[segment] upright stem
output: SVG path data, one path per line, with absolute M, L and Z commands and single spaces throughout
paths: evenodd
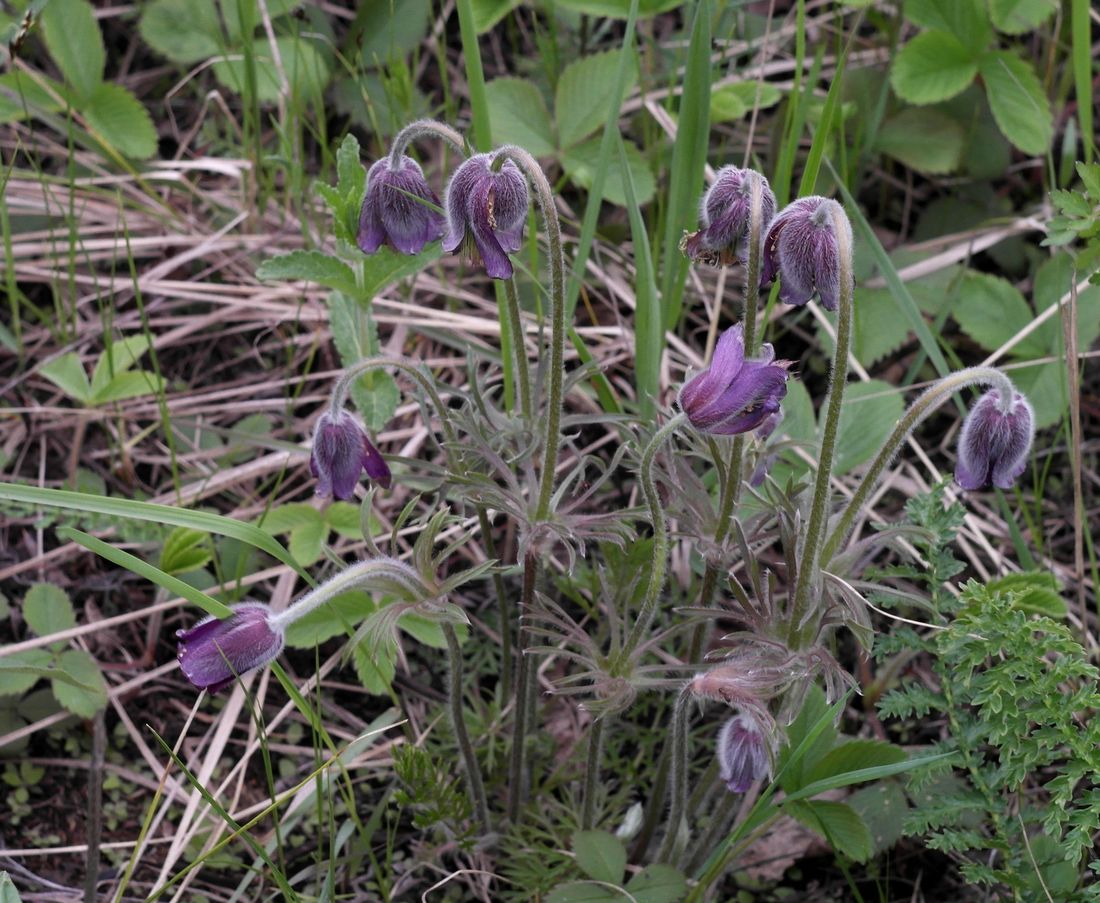
M 500 622 L 501 664 L 501 686 L 503 698 L 510 698 L 512 694 L 515 668 L 512 638 L 514 612 L 510 597 L 499 569 L 494 569 L 492 575 L 493 584 L 497 597 Z M 487 557 L 491 559 L 497 559 L 494 539 L 485 506 L 479 503 L 476 507 L 479 526 Z
M 528 637 L 523 618 L 533 604 L 539 558 L 529 551 L 524 558 L 523 584 L 518 645 L 519 659 L 519 671 L 515 694 L 514 713 L 515 722 L 510 762 L 508 816 L 513 823 L 517 821 L 525 794 L 526 770 L 526 736 L 528 724 L 528 705 L 529 687 L 535 679 L 534 668 L 534 658 L 525 654 Z
M 581 827 L 583 831 L 592 829 L 595 819 L 595 807 L 602 754 L 603 738 L 607 719 L 613 716 L 605 715 L 595 720 L 589 728 L 585 778 L 583 794 Z
M 763 188 L 761 177 L 750 178 L 750 216 L 748 258 L 746 265 L 746 274 L 744 324 L 745 356 L 749 357 L 754 353 L 756 346 L 756 326 L 760 284 L 760 264 L 763 239 Z
M 844 391 L 847 378 L 852 329 L 853 291 L 851 235 L 842 206 L 832 205 L 832 227 L 836 239 L 840 289 L 836 350 L 831 373 L 825 421 L 813 493 L 810 517 L 798 566 L 798 573 L 788 627 L 789 639 L 794 649 L 802 648 L 801 626 L 810 606 L 810 592 L 818 564 L 820 547 L 826 525 L 830 503 L 830 480 Z
M 463 759 L 471 798 L 476 816 L 483 833 L 488 833 L 490 829 L 489 813 L 483 780 L 479 764 L 468 734 L 463 713 L 462 689 L 463 667 L 460 646 L 453 625 L 445 622 L 442 627 L 447 643 L 450 667 L 448 692 L 452 725 Z
M 504 281 L 509 330 L 511 334 L 511 342 L 514 354 L 521 412 L 530 418 L 534 413 L 529 376 L 529 371 L 516 283 L 514 277 Z
M 669 790 L 669 813 L 665 836 L 657 857 L 659 862 L 671 862 L 674 853 L 687 802 L 688 770 L 688 694 L 686 691 L 679 694 L 672 713 L 671 760 L 671 778 Z
M 428 135 L 442 139 L 448 143 L 465 157 L 466 151 L 466 143 L 462 135 L 446 124 L 430 119 L 421 119 L 407 125 L 396 136 L 391 147 L 390 158 L 390 168 L 398 168 L 405 151 L 409 144 L 420 137 Z
M 564 260 L 560 226 L 551 186 L 540 166 L 532 155 L 518 146 L 506 145 L 496 152 L 492 166 L 497 170 L 509 158 L 527 175 L 534 187 L 547 231 L 550 264 L 552 316 L 547 421 L 540 488 L 534 520 L 544 520 L 548 515 L 553 492 L 560 439 L 566 330 L 564 287 Z
M 937 381 L 916 399 L 900 419 L 879 450 L 822 548 L 820 561 L 827 564 L 847 538 L 854 521 L 864 504 L 880 483 L 883 472 L 913 430 L 955 393 L 973 384 L 994 385 L 1002 397 L 1014 398 L 1014 388 L 1008 377 L 997 369 L 985 367 L 973 367 L 951 374 Z

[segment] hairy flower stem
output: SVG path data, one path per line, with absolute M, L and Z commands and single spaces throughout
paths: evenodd
M 497 150 L 492 165 L 496 172 L 509 158 L 525 173 L 533 185 L 547 231 L 551 284 L 552 317 L 548 374 L 549 384 L 543 462 L 538 500 L 534 520 L 543 521 L 549 515 L 560 443 L 566 330 L 564 260 L 560 226 L 551 185 L 534 157 L 524 149 L 513 145 L 505 145 Z
M 516 283 L 514 277 L 504 282 L 508 320 L 508 328 L 511 335 L 511 343 L 515 360 L 516 379 L 518 383 L 517 390 L 521 412 L 529 418 L 534 414 L 529 377 L 529 370 Z
M 457 150 L 459 154 L 465 156 L 467 149 L 466 143 L 462 135 L 455 130 L 443 123 L 429 119 L 422 119 L 413 122 L 406 126 L 395 136 L 390 153 L 390 166 L 395 169 L 400 167 L 402 157 L 409 144 L 421 137 L 430 136 L 444 140 Z
M 514 703 L 514 725 L 509 777 L 508 819 L 514 823 L 518 821 L 519 813 L 524 800 L 526 787 L 526 737 L 530 706 L 528 702 L 535 679 L 535 657 L 524 653 L 529 640 L 528 633 L 523 620 L 533 605 L 538 566 L 538 557 L 529 551 L 524 558 L 523 585 L 521 604 L 521 616 L 518 641 L 519 666 Z
M 511 599 L 499 570 L 494 569 L 492 576 L 495 591 L 497 596 L 500 625 L 499 629 L 501 650 L 501 686 L 503 698 L 510 698 L 512 694 L 515 668 L 512 635 L 514 612 Z M 477 504 L 476 509 L 480 532 L 484 543 L 486 556 L 490 559 L 497 559 L 495 544 L 486 508 L 483 504 Z
M 836 236 L 840 291 L 836 347 L 830 378 L 824 427 L 811 505 L 811 512 L 798 565 L 797 581 L 789 613 L 788 632 L 789 644 L 793 650 L 801 649 L 807 638 L 802 626 L 811 605 L 811 588 L 816 581 L 820 548 L 827 522 L 830 503 L 830 481 L 844 391 L 847 379 L 852 329 L 853 300 L 852 253 L 849 229 L 844 219 L 843 209 L 837 206 L 833 213 L 833 230 Z
M 582 830 L 590 830 L 594 826 L 597 788 L 599 782 L 600 762 L 602 757 L 603 739 L 607 720 L 612 716 L 604 716 L 595 720 L 589 728 L 584 787 L 583 792 L 581 826 Z
M 475 816 L 484 835 L 490 831 L 489 813 L 482 774 L 467 729 L 463 713 L 463 666 L 460 646 L 453 625 L 444 622 L 442 626 L 448 649 L 450 669 L 448 692 L 452 726 L 463 758 L 471 801 L 474 808 Z
M 677 698 L 672 714 L 671 751 L 671 779 L 669 783 L 669 811 L 665 835 L 657 857 L 658 862 L 671 862 L 679 835 L 681 824 L 684 818 L 688 793 L 688 722 L 690 711 L 688 703 L 689 696 L 686 688 Z

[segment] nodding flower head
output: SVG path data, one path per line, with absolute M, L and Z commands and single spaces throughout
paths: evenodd
M 754 781 L 768 779 L 771 769 L 769 744 L 761 724 L 752 716 L 742 713 L 725 722 L 718 737 L 717 754 L 720 770 L 720 776 L 731 792 L 740 793 L 747 791 Z
M 761 358 L 746 360 L 742 325 L 738 324 L 724 332 L 716 346 L 710 368 L 695 376 L 684 385 L 679 395 L 679 404 L 694 428 L 711 434 L 730 435 L 751 431 L 780 408 L 780 400 L 785 396 L 790 362 L 774 360 L 774 352 L 770 344 L 763 344 Z
M 1022 394 L 1014 391 L 1010 402 L 1006 405 L 999 389 L 991 389 L 981 396 L 964 421 L 959 441 L 955 478 L 960 487 L 968 491 L 984 488 L 991 484 L 1002 489 L 1010 489 L 1025 469 L 1033 438 L 1034 418 L 1031 406 Z
M 510 278 L 514 270 L 507 254 L 519 250 L 529 205 L 529 195 L 527 181 L 515 163 L 507 159 L 496 172 L 492 166 L 495 155 L 486 153 L 470 157 L 455 172 L 446 191 L 447 230 L 442 248 L 450 253 L 462 246 L 472 256 L 480 255 L 489 276 L 500 279 Z
M 441 237 L 445 218 L 433 208 L 439 206 L 439 198 L 427 183 L 420 166 L 410 157 L 403 155 L 396 169 L 388 156 L 372 164 L 368 172 L 366 192 L 361 209 L 357 242 L 360 249 L 367 254 L 375 253 L 384 243 L 407 255 L 419 253 L 427 243 Z
M 190 682 L 201 689 L 217 692 L 230 684 L 236 677 L 273 660 L 283 648 L 284 639 L 282 626 L 273 621 L 270 607 L 261 603 L 247 602 L 232 606 L 232 616 L 222 620 L 209 615 L 188 630 L 177 630 L 178 658 L 181 669 Z
M 387 489 L 391 486 L 391 472 L 381 454 L 370 441 L 364 429 L 355 417 L 344 409 L 337 414 L 327 411 L 318 419 L 313 438 L 310 466 L 311 472 L 318 481 L 315 494 L 345 500 L 352 498 L 361 473 L 365 470 L 368 477 Z
M 758 184 L 761 198 L 761 237 L 765 232 L 775 213 L 776 201 L 767 179 L 756 171 L 743 169 L 730 165 L 719 169 L 714 182 L 703 195 L 700 205 L 700 230 L 685 237 L 680 248 L 691 260 L 718 266 L 730 266 L 738 259 L 745 261 L 748 256 L 753 186 Z
M 823 306 L 829 310 L 837 311 L 841 289 L 841 244 L 850 255 L 852 244 L 851 226 L 840 204 L 830 199 L 815 196 L 796 200 L 783 209 L 771 223 L 765 238 L 761 279 L 761 286 L 770 285 L 778 274 L 780 281 L 780 299 L 786 304 L 805 305 L 817 292 Z M 851 289 L 852 269 L 849 260 L 846 270 Z M 844 233 L 842 244 L 837 235 L 837 222 Z

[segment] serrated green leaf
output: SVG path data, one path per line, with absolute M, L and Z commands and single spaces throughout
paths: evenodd
M 384 246 L 373 254 L 363 258 L 361 262 L 363 288 L 359 297 L 367 301 L 373 300 L 376 295 L 393 283 L 418 273 L 443 256 L 440 242 L 433 242 L 417 255 L 406 255 Z
M 585 57 L 570 64 L 563 70 L 559 79 L 555 96 L 555 113 L 558 127 L 559 147 L 567 151 L 606 122 L 606 111 L 614 89 L 622 50 L 611 50 Z M 629 60 L 625 90 L 630 91 L 638 81 L 637 59 L 633 54 Z
M 486 93 L 493 136 L 495 141 L 502 144 L 517 144 L 539 158 L 554 154 L 556 144 L 550 115 L 539 89 L 527 79 L 513 77 L 501 77 L 486 83 Z
M 408 54 L 426 37 L 431 19 L 431 6 L 429 0 L 372 0 L 372 2 L 358 4 L 361 8 L 358 14 L 362 44 L 361 58 L 364 65 L 370 67 L 386 64 Z
M 840 743 L 818 760 L 811 763 L 805 774 L 806 783 L 821 780 L 860 769 L 897 763 L 905 760 L 907 756 L 904 749 L 882 741 L 858 739 Z
M 78 98 L 89 99 L 103 81 L 105 66 L 105 47 L 92 5 L 85 0 L 51 0 L 41 13 L 40 25 L 50 54 Z
M 594 138 L 568 150 L 563 154 L 562 163 L 571 178 L 585 190 L 591 187 L 596 169 L 599 164 L 601 138 Z M 633 182 L 635 199 L 638 205 L 648 203 L 654 197 L 656 186 L 654 178 L 645 159 L 636 145 L 628 141 L 624 141 L 625 154 L 630 175 Z M 604 190 L 604 199 L 620 206 L 627 206 L 627 195 L 620 157 L 614 153 L 609 160 Z
M 873 853 L 877 854 L 888 850 L 902 837 L 904 829 L 904 820 L 909 808 L 905 793 L 896 781 L 887 781 L 859 789 L 848 798 L 847 802 L 861 818 L 868 828 L 871 836 Z
M 982 58 L 980 70 L 994 118 L 1002 132 L 1012 144 L 1025 153 L 1037 155 L 1045 154 L 1050 147 L 1053 136 L 1053 124 L 1049 103 L 1039 80 L 1030 64 L 1007 51 L 994 51 Z
M 966 334 L 988 351 L 996 350 L 1033 321 L 1034 315 L 1022 294 L 1008 280 L 988 274 L 969 271 L 965 274 L 958 295 L 951 309 L 952 315 Z M 1014 347 L 1013 353 L 1029 359 L 1047 353 L 1044 344 L 1031 335 Z
M 308 566 L 319 560 L 323 553 L 322 545 L 329 532 L 326 524 L 318 518 L 317 522 L 298 526 L 290 532 L 288 547 L 290 552 L 296 560 L 304 566 Z
M 293 648 L 309 648 L 346 633 L 348 627 L 353 628 L 378 608 L 368 592 L 352 591 L 339 594 L 289 625 L 286 634 L 286 644 Z
M 625 899 L 620 892 L 614 891 L 594 882 L 575 881 L 560 885 L 552 891 L 547 898 L 547 903 L 621 903 Z
M 391 642 L 375 643 L 368 640 L 357 645 L 353 652 L 353 661 L 358 678 L 365 689 L 375 695 L 389 695 L 393 679 L 395 675 L 396 649 Z
M 0 658 L 0 696 L 20 695 L 27 691 L 42 677 L 47 675 L 54 656 L 47 650 L 39 648 L 16 653 Z
M 42 365 L 38 370 L 41 375 L 55 384 L 71 398 L 86 404 L 91 398 L 91 387 L 79 356 L 74 352 L 68 352 Z
M 323 523 L 323 516 L 319 511 L 307 503 L 287 503 L 270 508 L 257 522 L 258 527 L 268 533 L 275 535 L 289 532 L 300 527 Z
M 336 501 L 327 506 L 324 512 L 324 517 L 330 528 L 339 535 L 346 538 L 357 540 L 363 539 L 359 509 L 356 505 L 343 501 Z
M 331 293 L 328 300 L 331 333 L 345 367 L 351 366 L 366 357 L 380 353 L 380 347 L 373 319 L 354 300 L 339 292 Z M 389 373 L 378 370 L 367 372 L 352 383 L 350 392 L 352 399 L 370 430 L 381 430 L 393 415 L 399 400 L 399 393 L 396 382 Z
M 870 460 L 879 449 L 900 418 L 904 410 L 904 401 L 898 389 L 878 379 L 851 384 L 846 390 L 841 409 L 835 460 L 833 471 L 835 475 L 843 474 Z
M 1000 31 L 1007 34 L 1025 34 L 1033 31 L 1054 13 L 1058 6 L 1057 0 L 989 0 L 989 11 L 994 26 Z
M 98 711 L 106 706 L 108 700 L 106 683 L 99 665 L 89 653 L 79 649 L 71 649 L 63 651 L 56 662 L 58 666 L 73 682 L 55 678 L 51 682 L 52 693 L 59 703 L 68 711 L 85 718 L 90 718 Z
M 45 637 L 71 628 L 76 625 L 76 617 L 71 601 L 65 591 L 51 583 L 36 583 L 26 593 L 23 604 L 23 616 L 31 630 L 39 637 Z
M 188 528 L 176 527 L 167 537 L 162 548 L 159 564 L 160 569 L 166 573 L 176 575 L 200 569 L 213 560 L 209 533 Z
M 291 94 L 307 101 L 320 95 L 328 81 L 330 70 L 325 58 L 311 42 L 294 37 L 279 37 L 275 42 Z M 276 103 L 281 93 L 281 76 L 275 64 L 269 40 L 265 37 L 255 39 L 251 47 L 255 65 L 255 89 L 258 99 L 264 103 Z M 246 62 L 238 52 L 227 58 L 220 58 L 212 67 L 216 78 L 223 85 L 238 94 L 243 94 L 247 87 Z
M 983 51 L 991 39 L 992 35 L 985 7 L 986 0 L 906 0 L 903 13 L 911 21 L 925 28 L 936 30 L 956 36 L 963 45 L 976 52 Z
M 606 831 L 579 831 L 573 837 L 573 848 L 576 855 L 578 865 L 582 871 L 594 880 L 617 884 L 621 883 L 625 873 L 626 861 L 626 851 L 621 841 Z
M 402 615 L 398 622 L 400 628 L 421 643 L 432 648 L 441 649 L 448 648 L 441 624 L 438 622 L 413 613 Z M 461 644 L 468 638 L 469 629 L 465 624 L 454 624 L 455 633 Z
M 712 122 L 723 122 L 739 120 L 749 113 L 755 106 L 759 109 L 766 109 L 777 104 L 782 97 L 782 92 L 771 83 L 746 81 L 722 86 L 713 90 L 710 99 L 710 118 Z
M 956 171 L 960 165 L 965 144 L 965 131 L 955 119 L 940 111 L 932 109 L 908 108 L 884 121 L 876 135 L 875 144 L 876 149 L 915 170 L 930 174 L 942 174 Z
M 1061 594 L 1058 580 L 1052 572 L 1027 571 L 1006 575 L 988 582 L 987 589 L 992 594 L 1014 593 L 1013 607 L 1063 621 L 1068 613 L 1067 605 Z
M 144 6 L 139 24 L 139 31 L 144 41 L 157 52 L 174 62 L 184 65 L 194 64 L 211 58 L 222 52 L 224 42 L 218 13 L 212 0 L 153 0 Z
M 157 394 L 163 390 L 164 383 L 162 379 L 154 374 L 146 371 L 129 371 L 117 374 L 101 391 L 94 394 L 89 403 L 94 406 L 119 401 L 151 394 Z
M 1076 170 L 1091 198 L 1095 200 L 1100 200 L 1100 164 L 1093 163 L 1089 165 L 1078 160 L 1075 165 Z
M 687 891 L 687 883 L 683 875 L 676 869 L 668 865 L 654 864 L 648 866 L 630 879 L 625 888 L 637 903 L 676 903 L 684 898 Z
M 313 282 L 354 296 L 357 292 L 355 275 L 349 266 L 334 256 L 319 251 L 300 250 L 266 259 L 260 263 L 256 270 L 257 278 L 268 281 L 279 280 L 299 280 Z
M 130 91 L 117 84 L 103 82 L 85 100 L 82 110 L 85 119 L 101 138 L 125 156 L 137 159 L 147 159 L 157 152 L 157 133 L 148 111 Z
M 928 31 L 918 35 L 906 44 L 894 59 L 890 80 L 895 93 L 902 99 L 914 104 L 925 105 L 946 100 L 964 91 L 978 73 L 978 64 L 973 54 L 954 35 L 939 31 Z
M 858 862 L 863 862 L 870 858 L 872 847 L 870 831 L 856 812 L 849 806 L 843 803 L 819 800 L 786 802 L 782 807 L 785 812 L 807 827 L 824 837 L 835 850 Z
M 64 96 L 64 87 L 38 72 L 33 75 L 26 72 L 14 71 L 0 75 L 0 124 L 19 121 L 37 112 L 48 113 L 55 112 L 63 108 L 63 102 L 55 98 Z
M 335 218 L 342 224 L 346 242 L 354 243 L 357 232 L 359 215 L 366 188 L 367 173 L 362 164 L 360 148 L 357 138 L 349 132 L 341 142 L 336 154 L 337 171 L 336 202 L 330 201 Z

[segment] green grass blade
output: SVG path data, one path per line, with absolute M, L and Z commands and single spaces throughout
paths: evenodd
M 680 316 L 688 260 L 679 250 L 680 237 L 684 229 L 693 227 L 696 213 L 696 200 L 703 186 L 703 175 L 709 141 L 709 113 L 711 86 L 710 50 L 711 40 L 711 9 L 709 0 L 700 0 L 696 8 L 689 47 L 669 176 L 669 184 L 661 262 L 661 292 L 665 329 L 675 328 Z
M 1095 151 L 1093 124 L 1093 105 L 1090 6 L 1090 0 L 1071 0 L 1072 58 L 1076 101 L 1085 159 L 1086 163 L 1091 162 Z
M 463 55 L 465 66 L 475 142 L 479 151 L 486 152 L 492 148 L 491 128 L 483 67 L 471 0 L 457 0 L 456 6 L 458 15 Z
M 941 761 L 956 754 L 948 752 L 913 759 L 909 759 L 899 762 L 850 771 L 813 782 L 786 796 L 784 802 L 809 798 L 833 789 L 860 783 L 887 778 Z
M 799 142 L 806 118 L 806 99 L 812 96 L 813 87 L 817 82 L 822 64 L 824 47 L 820 50 L 815 58 L 811 71 L 803 90 L 803 74 L 805 62 L 805 0 L 798 0 L 796 19 L 795 72 L 788 104 L 783 139 L 771 182 L 777 202 L 777 209 L 781 209 L 789 201 L 792 172 Z

